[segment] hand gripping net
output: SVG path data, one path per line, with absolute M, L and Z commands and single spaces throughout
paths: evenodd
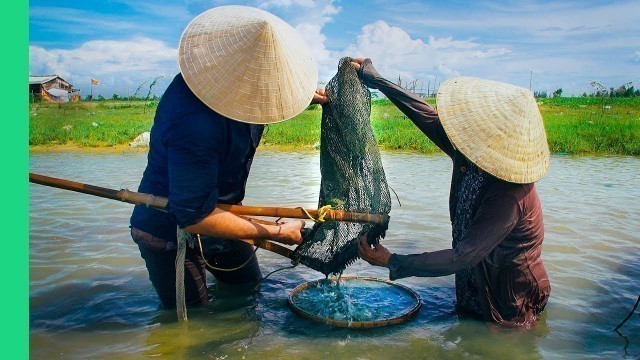
M 326 85 L 326 94 L 330 102 L 323 106 L 321 127 L 320 156 L 321 181 L 319 199 L 319 208 L 329 204 L 334 209 L 357 212 L 383 214 L 388 214 L 391 209 L 390 194 L 380 156 L 369 119 L 371 111 L 371 96 L 369 91 L 359 80 L 356 71 L 350 63 L 351 58 L 341 58 L 337 74 Z M 295 260 L 326 275 L 340 273 L 358 258 L 357 241 L 362 234 L 366 234 L 370 244 L 376 244 L 385 234 L 388 224 L 379 224 L 340 222 L 329 221 L 316 224 L 305 236 L 303 243 L 299 245 L 294 254 Z

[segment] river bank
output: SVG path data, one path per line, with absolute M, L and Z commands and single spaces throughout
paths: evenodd
M 46 153 L 60 153 L 69 152 L 92 153 L 146 153 L 148 152 L 148 146 L 131 146 L 127 144 L 121 144 L 110 146 L 83 146 L 76 143 L 38 145 L 29 146 L 29 154 Z M 319 148 L 312 146 L 278 145 L 269 144 L 261 144 L 257 150 L 258 152 L 265 151 L 299 152 L 314 152 L 319 150 Z
M 102 101 L 59 104 L 38 103 L 30 105 L 29 134 L 30 151 L 59 151 L 97 149 L 108 151 L 138 151 L 128 145 L 137 136 L 151 128 L 156 105 L 142 102 Z M 584 155 L 621 155 L 640 156 L 640 98 L 551 98 L 538 100 L 547 131 L 548 142 L 552 153 Z M 388 100 L 373 100 L 371 111 L 371 121 L 379 148 L 387 150 L 398 150 L 429 154 L 441 151 L 430 141 Z M 308 109 L 291 120 L 267 126 L 260 146 L 268 148 L 299 151 L 317 149 L 320 137 L 321 107 Z M 428 99 L 428 103 L 434 103 L 434 99 Z

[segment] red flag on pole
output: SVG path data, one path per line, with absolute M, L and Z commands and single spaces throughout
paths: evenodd
M 99 85 L 99 81 L 95 79 L 92 78 L 91 80 L 91 84 L 94 85 Z

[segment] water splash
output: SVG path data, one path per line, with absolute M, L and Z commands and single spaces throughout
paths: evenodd
M 324 279 L 309 283 L 299 291 L 295 291 L 290 300 L 292 305 L 307 314 L 324 319 L 350 323 L 380 321 L 401 317 L 415 308 L 419 300 L 415 295 L 409 292 L 404 288 L 392 283 L 364 278 L 339 278 L 337 279 Z

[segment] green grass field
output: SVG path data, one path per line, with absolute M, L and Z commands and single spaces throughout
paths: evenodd
M 551 153 L 571 154 L 622 155 L 640 156 L 640 98 L 601 98 L 555 98 L 539 99 L 539 106 L 544 119 Z M 151 129 L 156 103 L 111 101 L 57 104 L 39 103 L 30 105 L 29 138 L 30 146 L 76 145 L 82 147 L 111 147 L 129 144 L 138 134 Z M 440 152 L 389 100 L 373 100 L 371 122 L 379 145 L 382 149 L 413 151 L 427 153 Z M 261 145 L 293 149 L 313 149 L 319 144 L 321 109 L 317 108 L 305 111 L 292 120 L 267 126 Z M 428 100 L 433 105 L 433 98 Z
M 83 147 L 106 147 L 127 144 L 142 132 L 150 130 L 153 120 L 156 104 L 149 104 L 139 101 L 129 103 L 118 101 L 59 103 L 38 103 L 30 105 L 29 118 L 29 145 L 56 145 L 71 144 Z

